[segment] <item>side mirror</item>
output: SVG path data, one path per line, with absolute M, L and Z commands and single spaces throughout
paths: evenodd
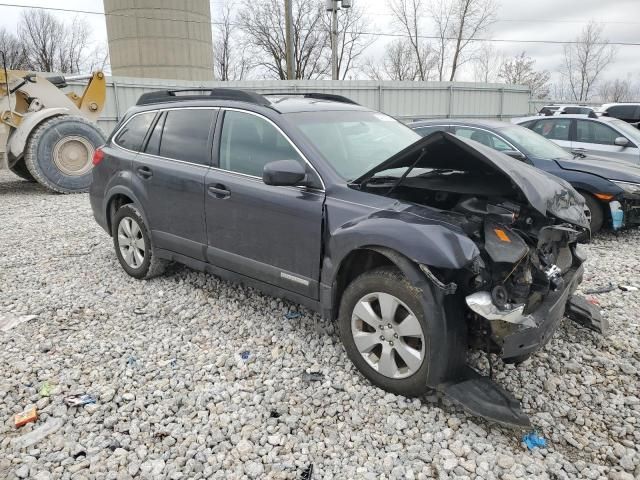
M 264 166 L 263 173 L 263 182 L 268 185 L 279 186 L 295 186 L 303 184 L 306 179 L 306 172 L 304 167 L 296 160 L 279 160 L 268 163 Z
M 615 138 L 614 143 L 616 145 L 621 147 L 625 147 L 628 146 L 629 142 L 629 140 L 625 137 L 621 137 L 623 136 Z
M 526 156 L 521 152 L 516 150 L 507 150 L 500 152 L 502 153 L 520 161 L 524 161 L 526 160 Z

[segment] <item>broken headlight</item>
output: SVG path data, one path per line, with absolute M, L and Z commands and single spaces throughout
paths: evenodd
M 635 183 L 619 181 L 609 180 L 613 183 L 619 187 L 627 193 L 636 195 L 640 195 L 640 183 Z

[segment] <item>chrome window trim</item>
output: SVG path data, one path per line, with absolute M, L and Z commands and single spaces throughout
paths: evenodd
M 115 140 L 123 128 L 134 118 L 139 115 L 150 113 L 156 114 L 160 112 L 175 110 L 194 109 L 207 109 L 221 111 L 234 111 L 251 114 L 262 118 L 271 124 L 289 143 L 311 169 L 313 170 L 320 180 L 323 189 L 307 187 L 284 187 L 299 190 L 305 190 L 311 193 L 324 193 L 326 189 L 324 181 L 317 170 L 306 157 L 284 132 L 272 121 L 263 115 L 250 111 L 237 108 L 228 107 L 190 106 L 188 107 L 172 107 L 141 111 L 134 114 L 113 133 L 112 140 L 113 145 L 121 149 L 131 153 L 159 159 L 177 162 L 188 165 L 192 165 L 218 171 L 241 176 L 264 183 L 261 177 L 246 174 L 208 165 L 171 158 L 158 155 L 149 154 L 145 152 L 132 150 L 118 144 Z
M 318 171 L 288 136 L 280 127 L 271 120 L 263 115 L 255 112 L 232 107 L 221 107 L 221 111 L 234 111 L 249 114 L 261 118 L 269 123 L 284 137 L 303 160 L 315 173 L 320 180 L 323 189 L 312 189 L 310 190 L 325 191 L 326 187 L 324 181 Z M 211 167 L 211 168 L 227 172 L 239 174 L 251 178 L 259 179 L 262 181 L 261 177 L 236 172 L 218 167 Z M 300 188 L 299 186 L 294 188 Z M 307 188 L 306 186 L 301 188 Z
M 520 153 L 527 156 L 517 148 L 509 141 L 500 135 L 494 132 L 481 127 L 465 125 L 451 125 L 454 127 L 468 128 L 478 130 L 495 136 L 508 145 L 512 148 L 512 150 Z M 493 150 L 502 153 L 502 152 L 491 147 L 489 147 Z
M 196 165 L 205 167 L 209 167 L 209 165 L 203 165 L 203 164 L 176 159 L 169 157 L 165 157 L 158 155 L 152 155 L 145 152 L 132 150 L 122 146 L 117 143 L 116 140 L 122 129 L 134 118 L 139 115 L 151 113 L 156 114 L 160 112 L 176 110 L 197 109 L 206 109 L 219 111 L 221 107 L 207 106 L 189 106 L 185 107 L 168 107 L 142 111 L 134 114 L 114 132 L 112 139 L 112 143 L 119 148 L 126 151 L 136 154 L 140 154 L 157 158 L 175 161 L 191 165 Z

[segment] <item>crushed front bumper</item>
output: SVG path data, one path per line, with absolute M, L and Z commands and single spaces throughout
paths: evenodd
M 542 347 L 549 341 L 566 312 L 571 319 L 582 325 L 595 330 L 606 330 L 606 324 L 595 307 L 572 295 L 582 280 L 584 269 L 583 264 L 574 266 L 563 275 L 563 286 L 557 290 L 549 292 L 535 310 L 527 314 L 523 314 L 524 306 L 519 306 L 509 310 L 499 310 L 495 306 L 483 304 L 478 293 L 467 296 L 467 303 L 473 311 L 487 320 L 491 326 L 493 339 L 501 348 L 501 357 L 506 361 L 512 361 L 524 359 Z

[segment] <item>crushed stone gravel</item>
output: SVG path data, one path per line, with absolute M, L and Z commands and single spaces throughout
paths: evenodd
M 440 478 L 515 479 L 562 479 L 573 478 L 629 480 L 640 476 L 640 291 L 614 291 L 588 296 L 599 303 L 612 328 L 606 339 L 565 320 L 548 346 L 518 367 L 497 362 L 495 370 L 498 381 L 520 399 L 538 432 L 547 439 L 547 448 L 528 451 L 521 442 L 522 432 L 493 425 L 471 416 L 435 395 L 412 400 L 389 394 L 369 384 L 348 361 L 332 324 L 298 306 L 175 264 L 163 277 L 146 282 L 128 277 L 117 263 L 111 240 L 93 220 L 87 195 L 54 195 L 5 171 L 0 174 L 0 320 L 35 315 L 0 335 L 0 478 L 75 479 L 184 479 L 298 478 L 313 463 L 313 478 L 414 479 Z M 614 234 L 604 234 L 585 247 L 589 254 L 583 290 L 618 284 L 640 287 L 640 229 Z M 52 419 L 62 419 L 61 427 L 24 449 L 17 440 Z M 16 430 L 12 417 L 31 406 L 37 406 L 40 419 Z M 98 402 L 78 407 L 64 405 L 66 395 L 95 394 Z M 473 354 L 472 361 L 485 372 L 489 366 L 483 355 Z M 314 382 L 302 379 L 308 373 L 318 373 Z

